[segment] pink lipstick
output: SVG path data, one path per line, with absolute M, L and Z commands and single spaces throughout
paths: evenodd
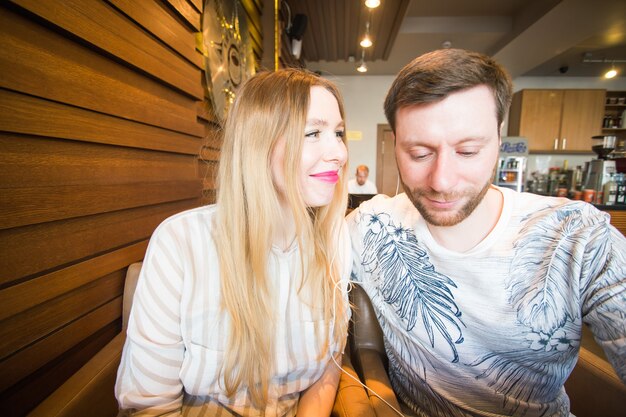
M 310 175 L 310 176 L 322 181 L 330 183 L 337 183 L 339 179 L 338 171 L 325 171 L 327 172 L 322 172 Z

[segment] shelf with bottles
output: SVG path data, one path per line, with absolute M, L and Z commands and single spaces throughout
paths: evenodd
M 602 130 L 605 133 L 609 132 L 622 133 L 626 132 L 626 91 L 607 91 L 605 100 L 605 114 L 603 119 Z
M 498 186 L 510 188 L 521 192 L 524 188 L 524 180 L 526 164 L 526 157 L 503 156 L 500 159 L 494 183 Z

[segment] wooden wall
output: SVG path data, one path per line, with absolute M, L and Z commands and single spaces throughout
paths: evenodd
M 123 283 L 127 265 L 143 258 L 150 234 L 162 220 L 173 214 L 214 200 L 214 175 L 220 148 L 218 126 L 204 88 L 203 58 L 196 48 L 196 33 L 201 31 L 202 0 L 14 0 L 0 3 L 0 408 L 2 416 L 23 416 L 71 375 L 119 332 Z M 244 0 L 246 11 L 253 18 L 251 30 L 256 58 L 262 57 L 261 0 Z

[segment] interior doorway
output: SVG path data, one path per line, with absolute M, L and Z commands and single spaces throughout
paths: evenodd
M 394 148 L 394 136 L 390 125 L 386 124 L 377 124 L 377 148 L 376 171 L 376 185 L 379 193 L 385 194 L 389 196 L 393 196 L 402 191 L 400 185 L 398 172 L 396 164 Z

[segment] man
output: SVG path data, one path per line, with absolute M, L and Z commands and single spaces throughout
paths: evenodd
M 384 333 L 391 381 L 398 396 L 417 416 L 569 416 L 569 400 L 562 386 L 576 363 L 583 322 L 588 324 L 622 380 L 626 380 L 626 238 L 609 223 L 609 217 L 587 203 L 523 193 L 491 185 L 499 152 L 501 126 L 511 101 L 512 83 L 503 68 L 486 56 L 449 48 L 420 56 L 400 71 L 385 100 L 385 112 L 395 135 L 395 154 L 405 193 L 392 198 L 380 195 L 363 204 L 348 217 L 355 259 L 353 273 L 370 297 Z
M 351 179 L 348 183 L 348 189 L 350 194 L 377 194 L 377 188 L 375 184 L 368 180 L 369 168 L 365 165 L 359 165 L 356 170 L 356 179 Z

